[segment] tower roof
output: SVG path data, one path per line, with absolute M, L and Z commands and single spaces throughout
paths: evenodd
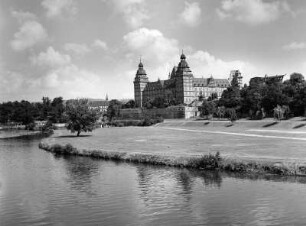
M 143 68 L 143 63 L 141 62 L 141 58 L 140 60 L 140 64 L 139 62 L 138 69 L 136 75 L 136 76 L 139 75 L 146 75 L 146 72 Z
M 191 71 L 188 64 L 186 60 L 186 56 L 182 53 L 180 57 L 181 60 L 180 61 L 178 65 L 178 68 L 177 73 L 181 74 L 183 74 L 181 73 L 186 74 L 186 73 L 192 75 L 191 72 Z

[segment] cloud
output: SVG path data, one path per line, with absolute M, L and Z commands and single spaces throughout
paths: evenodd
M 50 46 L 46 51 L 47 52 L 42 52 L 37 56 L 31 57 L 30 60 L 32 64 L 33 65 L 37 66 L 41 66 L 51 68 L 56 68 L 71 64 L 71 58 L 69 55 L 63 54 L 55 50 L 54 49 L 54 48 Z
M 195 2 L 191 3 L 185 2 L 185 7 L 184 11 L 180 14 L 180 18 L 183 23 L 189 26 L 194 27 L 198 25 L 200 23 L 201 19 L 201 13 L 202 13 L 201 9 L 199 5 L 199 3 Z
M 64 46 L 64 48 L 66 51 L 71 52 L 75 54 L 80 56 L 90 52 L 91 51 L 89 47 L 85 44 L 70 43 L 66 43 Z
M 239 70 L 244 74 L 246 78 L 248 78 L 254 74 L 255 68 L 251 63 L 239 60 L 229 61 L 225 61 L 221 59 L 217 58 L 206 51 L 198 50 L 199 51 L 195 51 L 187 57 L 188 62 L 190 62 L 189 66 L 191 66 L 194 73 L 194 76 L 198 77 L 200 76 L 207 77 L 211 75 L 212 75 L 217 78 L 228 78 L 229 75 L 231 70 Z
M 113 0 L 111 1 L 115 9 L 118 13 L 122 14 L 124 20 L 127 24 L 129 26 L 132 28 L 137 28 L 142 26 L 145 20 L 149 19 L 149 14 L 145 8 L 144 6 L 145 0 Z M 104 0 L 104 3 L 108 1 Z
M 135 64 L 135 60 L 141 55 L 144 63 L 144 66 L 148 74 L 150 80 L 153 81 L 158 78 L 163 79 L 167 79 L 168 73 L 172 70 L 173 66 L 177 66 L 180 60 L 179 44 L 178 40 L 167 38 L 158 30 L 143 28 L 138 29 L 127 34 L 123 37 L 125 47 L 127 52 L 126 57 L 128 59 L 133 59 L 131 62 L 134 69 L 130 68 L 133 73 L 130 72 L 131 80 L 134 76 L 137 69 L 137 64 Z M 255 73 L 255 68 L 251 63 L 240 60 L 226 61 L 222 60 L 203 50 L 195 50 L 188 46 L 185 50 L 185 54 L 187 57 L 187 61 L 195 77 L 208 77 L 212 75 L 217 78 L 228 78 L 231 70 L 240 70 L 245 76 L 245 82 Z
M 283 49 L 288 51 L 293 50 L 299 50 L 306 49 L 306 43 L 302 42 L 293 42 L 289 44 L 283 46 Z
M 13 11 L 15 10 L 11 11 L 11 15 L 15 18 L 16 18 L 18 22 L 22 24 L 24 22 L 29 20 L 34 21 L 32 20 L 37 20 L 36 14 L 35 16 L 33 13 L 20 11 Z
M 76 14 L 77 14 L 78 10 L 77 6 L 74 0 L 43 0 L 41 3 L 41 4 L 46 10 L 46 16 L 50 18 L 52 18 L 63 15 L 67 15 L 72 16 Z
M 221 4 L 221 8 L 218 8 L 216 12 L 220 19 L 231 18 L 244 23 L 252 25 L 256 25 L 268 23 L 276 20 L 284 13 L 288 12 L 292 12 L 289 5 L 286 1 L 273 1 L 265 2 L 262 0 L 223 0 Z
M 34 20 L 30 20 L 23 22 L 18 32 L 14 34 L 14 38 L 10 43 L 11 47 L 16 51 L 21 51 L 31 47 L 38 43 L 43 41 L 47 39 L 48 36 L 46 31 L 42 25 L 38 22 Z
M 97 39 L 93 42 L 92 46 L 98 48 L 105 50 L 109 49 L 108 48 L 107 43 L 99 39 Z
M 145 28 L 141 28 L 126 34 L 123 38 L 124 44 L 128 52 L 127 54 L 127 58 L 130 58 L 131 54 L 135 57 L 139 58 L 141 56 L 152 64 L 152 66 L 157 66 L 164 63 L 168 61 L 174 57 L 178 56 L 179 50 L 179 45 L 177 40 L 168 38 L 163 35 L 159 30 Z
M 66 98 L 87 97 L 99 97 L 100 93 L 100 89 L 104 87 L 101 81 L 101 76 L 93 72 L 86 69 L 81 68 L 73 63 L 70 56 L 67 54 L 62 53 L 56 50 L 51 46 L 44 52 L 40 52 L 37 56 L 31 58 L 30 60 L 33 66 L 38 67 L 40 76 L 35 78 L 31 78 L 31 87 L 39 90 L 43 90 L 51 96 L 58 96 L 60 95 Z

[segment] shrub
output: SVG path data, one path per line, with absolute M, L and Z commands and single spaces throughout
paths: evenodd
M 201 158 L 195 159 L 190 160 L 189 164 L 188 165 L 193 168 L 205 169 L 214 170 L 212 169 L 217 169 L 219 168 L 221 159 L 220 154 L 218 151 L 215 155 L 211 154 L 207 155 L 203 155 Z

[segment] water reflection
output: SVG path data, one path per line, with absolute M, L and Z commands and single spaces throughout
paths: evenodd
M 199 171 L 177 168 L 144 165 L 140 164 L 117 163 L 83 157 L 72 156 L 58 157 L 37 148 L 38 142 L 21 141 L 0 141 L 0 225 L 167 225 L 282 225 L 305 225 L 306 193 L 306 177 L 288 177 L 223 173 L 215 171 Z
M 66 171 L 68 176 L 68 180 L 67 180 L 71 185 L 71 189 L 77 190 L 83 192 L 84 192 L 91 196 L 95 196 L 97 192 L 93 189 L 92 185 L 93 177 L 96 176 L 99 172 L 99 170 L 101 163 L 99 160 L 85 157 L 71 156 L 64 156 L 62 157 L 56 157 L 59 158 L 63 158 Z

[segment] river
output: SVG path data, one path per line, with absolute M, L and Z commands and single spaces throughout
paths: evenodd
M 0 225 L 113 225 L 306 225 L 306 178 L 282 177 L 249 177 L 237 174 L 229 174 L 214 172 L 200 172 L 183 169 L 114 162 L 99 160 L 83 157 L 69 157 L 55 156 L 38 148 L 39 139 L 0 139 Z

